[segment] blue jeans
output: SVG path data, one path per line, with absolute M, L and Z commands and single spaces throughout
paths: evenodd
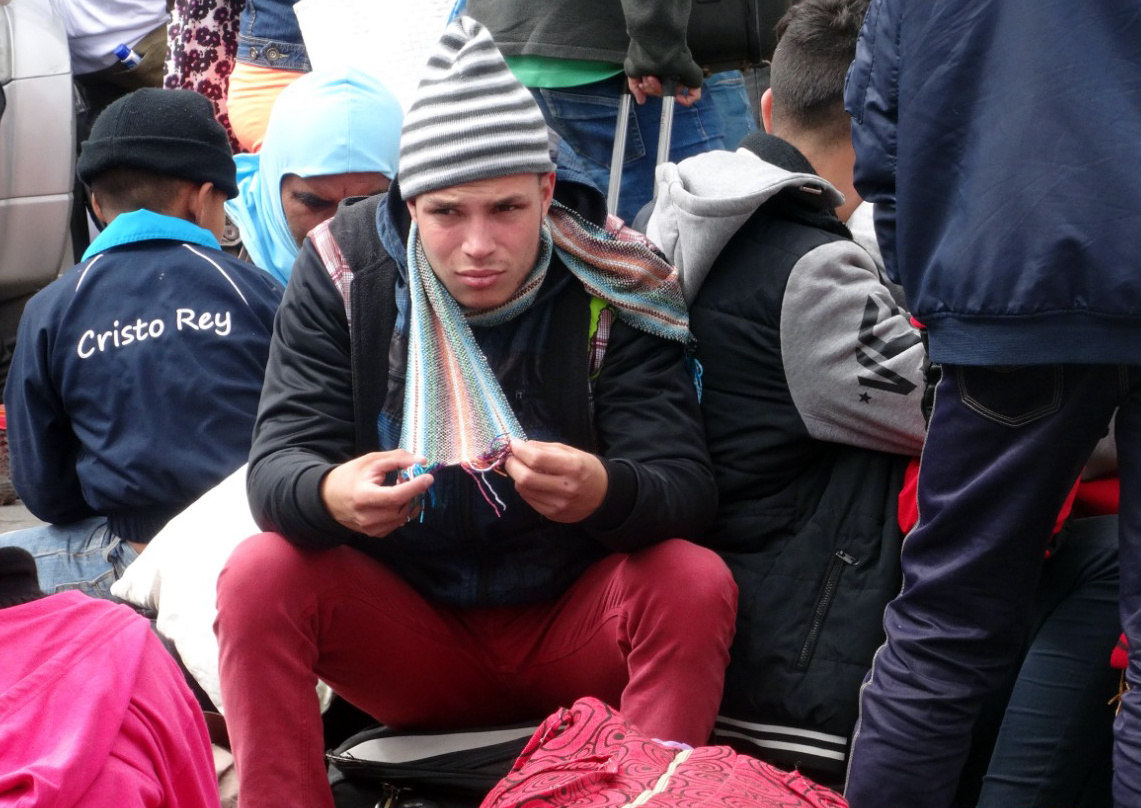
M 246 0 L 241 12 L 237 54 L 238 60 L 263 67 L 307 72 L 312 69 L 296 15 L 292 9 L 297 0 Z
M 576 87 L 552 88 L 535 88 L 531 90 L 548 124 L 562 139 L 558 161 L 560 165 L 579 163 L 575 158 L 567 158 L 560 151 L 568 148 L 576 154 L 591 180 L 603 194 L 607 191 L 619 103 L 626 78 L 621 74 L 606 80 Z M 623 168 L 618 215 L 627 222 L 632 222 L 638 211 L 652 199 L 662 100 L 650 97 L 643 106 L 632 102 Z M 669 158 L 675 162 L 702 152 L 725 147 L 723 122 L 717 105 L 703 93 L 701 99 L 691 107 L 675 106 Z
M 122 576 L 126 568 L 139 554 L 130 544 L 112 533 L 105 517 L 92 517 L 87 519 L 64 525 L 47 525 L 15 531 L 0 535 L 0 546 L 15 546 L 24 548 L 35 557 L 41 590 L 48 594 L 71 589 L 78 589 L 92 596 L 116 601 L 110 590 L 111 585 Z
M 943 808 L 950 805 L 970 743 L 972 728 L 986 700 L 1009 679 L 1031 624 L 1031 609 L 1043 561 L 1043 550 L 1065 497 L 1115 411 L 1122 496 L 1119 522 L 1121 623 L 1132 646 L 1127 676 L 1134 689 L 1125 696 L 1115 725 L 1114 794 L 1118 805 L 1141 805 L 1141 610 L 1141 391 L 1141 367 L 1056 365 L 1000 368 L 945 366 L 936 394 L 919 476 L 919 522 L 903 543 L 903 589 L 885 611 L 886 642 L 877 652 L 860 697 L 860 715 L 853 741 L 846 792 L 852 808 Z
M 1034 634 L 1005 707 L 996 705 L 1003 716 L 977 804 L 979 808 L 1072 808 L 1110 805 L 1113 706 L 1110 702 L 1118 687 L 1118 674 L 1108 663 L 1121 629 L 1118 614 L 1118 521 L 1115 515 L 1070 520 L 1062 532 L 1062 544 L 1055 556 L 1045 562 L 1033 609 Z
M 725 148 L 735 150 L 746 136 L 758 129 L 757 117 L 750 99 L 743 74 L 739 70 L 717 73 L 707 78 L 702 87 L 703 97 L 708 95 L 721 115 Z

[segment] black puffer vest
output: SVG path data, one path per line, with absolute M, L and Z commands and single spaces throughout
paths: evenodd
M 781 307 L 791 269 L 808 251 L 848 235 L 834 215 L 797 204 L 795 197 L 781 193 L 762 206 L 726 245 L 692 305 L 691 322 L 705 369 L 703 412 L 721 498 L 717 524 L 704 543 L 721 553 L 740 587 L 738 622 L 716 738 L 784 767 L 800 769 L 833 786 L 843 781 L 849 736 L 857 718 L 859 686 L 883 637 L 882 608 L 899 591 L 901 534 L 896 524 L 897 499 L 907 458 L 811 438 L 791 397 L 783 369 L 780 336 Z M 702 334 L 728 334 L 762 360 L 744 367 L 730 356 L 715 356 L 701 350 Z

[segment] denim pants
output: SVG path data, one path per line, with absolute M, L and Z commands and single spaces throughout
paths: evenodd
M 605 193 L 608 187 L 617 116 L 625 75 L 620 76 L 581 86 L 558 88 L 536 88 L 531 90 L 548 124 L 563 140 L 557 162 L 581 165 L 598 189 Z M 662 99 L 649 97 L 644 105 L 631 104 L 619 202 L 618 214 L 625 222 L 632 222 L 638 211 L 652 199 Z M 725 148 L 724 129 L 719 106 L 703 92 L 702 98 L 691 107 L 675 106 L 669 157 L 674 162 L 706 151 Z M 574 157 L 567 157 L 562 152 L 565 148 L 573 151 Z
M 116 600 L 110 591 L 111 585 L 122 576 L 126 568 L 137 556 L 137 552 L 128 542 L 113 534 L 105 517 L 93 517 L 65 525 L 46 525 L 15 531 L 0 535 L 0 546 L 15 546 L 24 548 L 35 557 L 41 590 L 48 594 L 71 589 L 77 589 L 95 597 Z
M 740 70 L 721 72 L 708 77 L 702 86 L 703 96 L 707 96 L 712 100 L 720 115 L 722 121 L 725 149 L 736 150 L 746 135 L 758 130 L 758 116 L 750 98 L 745 79 Z
M 237 60 L 267 68 L 307 72 L 312 69 L 300 29 L 300 25 L 293 8 L 297 0 L 246 0 L 241 11 L 237 50 Z
M 1111 764 L 1114 705 L 1111 700 L 1118 690 L 1119 673 L 1109 665 L 1109 657 L 1120 633 L 1117 516 L 1071 519 L 1061 533 L 1062 541 L 1057 553 L 1045 562 L 1034 605 L 1034 633 L 1007 701 L 996 704 L 994 712 L 1001 722 L 978 800 L 969 804 L 984 808 L 1086 808 L 1110 805 Z
M 853 808 L 946 808 L 951 802 L 970 743 L 972 728 L 987 698 L 1006 682 L 1023 647 L 1048 537 L 1065 497 L 1115 411 L 1122 498 L 1119 517 L 1120 567 L 1120 615 L 1132 648 L 1127 676 L 1133 686 L 1115 723 L 1114 793 L 1118 806 L 1141 805 L 1141 617 L 1141 369 L 1106 365 L 1054 365 L 1018 367 L 945 366 L 937 391 L 919 476 L 919 522 L 905 540 L 902 553 L 903 589 L 885 611 L 886 642 L 877 652 L 860 696 L 860 717 L 853 740 L 846 793 Z

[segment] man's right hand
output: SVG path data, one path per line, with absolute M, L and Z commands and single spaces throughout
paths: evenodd
M 628 85 L 631 93 L 638 104 L 644 104 L 648 96 L 661 96 L 663 92 L 663 84 L 658 76 L 642 76 L 640 77 L 627 77 Z M 701 98 L 701 87 L 690 88 L 678 83 L 674 87 L 674 93 L 675 101 L 682 106 L 689 107 L 696 103 Z
M 431 474 L 422 474 L 410 480 L 389 485 L 385 481 L 389 473 L 418 464 L 422 465 L 427 462 L 425 458 L 419 458 L 404 450 L 370 453 L 337 466 L 326 475 L 321 484 L 321 497 L 327 509 L 337 522 L 359 533 L 381 538 L 409 521 L 415 500 L 429 489 L 434 480 Z

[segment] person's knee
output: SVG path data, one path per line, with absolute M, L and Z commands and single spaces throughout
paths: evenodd
M 719 616 L 731 623 L 735 619 L 738 590 L 732 574 L 722 559 L 714 551 L 681 539 L 671 539 L 640 551 L 632 556 L 644 584 L 659 594 L 662 604 L 675 604 L 689 613 L 713 619 Z
M 48 524 L 0 534 L 0 546 L 20 547 L 35 558 L 40 589 L 49 594 L 74 589 L 102 599 L 114 599 L 109 589 L 125 569 L 125 562 L 116 566 L 116 559 L 111 557 L 118 541 L 107 531 L 105 518 L 100 517 L 62 525 Z
M 96 517 L 65 524 L 44 524 L 0 534 L 0 546 L 15 546 L 26 550 L 35 557 L 83 555 L 102 555 L 105 548 L 113 539 L 106 528 L 107 520 L 103 517 Z
M 299 579 L 307 574 L 310 565 L 304 551 L 298 548 L 277 533 L 262 533 L 249 537 L 238 545 L 232 552 L 219 576 L 217 585 L 218 607 L 220 612 L 245 605 L 257 608 L 257 604 L 264 604 L 282 597 L 282 593 L 302 585 Z
M 47 531 L 44 527 L 25 528 L 0 534 L 0 547 L 16 547 L 27 551 L 35 557 L 42 552 L 45 542 Z

